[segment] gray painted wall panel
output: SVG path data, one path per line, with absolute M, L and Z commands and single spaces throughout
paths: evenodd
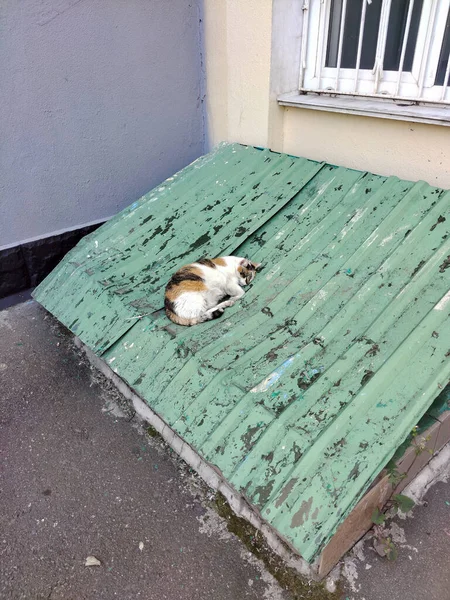
M 199 14 L 196 0 L 4 0 L 0 12 L 1 134 L 0 161 L 0 247 L 111 216 L 203 152 L 203 130 L 199 36 Z

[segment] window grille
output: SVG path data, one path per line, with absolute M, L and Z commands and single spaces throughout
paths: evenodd
M 450 65 L 450 0 L 303 0 L 303 31 L 301 52 L 299 92 L 390 99 L 399 104 L 424 104 L 450 105 L 449 77 Z

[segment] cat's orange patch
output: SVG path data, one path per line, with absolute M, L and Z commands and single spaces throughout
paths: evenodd
M 220 258 L 216 258 L 212 259 L 212 262 L 217 265 L 221 266 L 226 267 L 227 265 L 226 261 L 222 258 L 218 257 Z
M 176 287 L 183 292 L 189 291 L 190 292 L 199 292 L 207 290 L 207 287 L 204 282 L 200 281 L 193 281 L 187 280 L 182 282 Z
M 184 280 L 177 284 L 167 289 L 166 290 L 165 297 L 173 303 L 182 293 L 187 292 L 201 292 L 207 290 L 207 287 L 203 281 Z M 193 269 L 190 269 L 191 273 L 195 271 L 194 267 Z
M 177 298 L 179 294 L 178 287 L 179 286 L 175 286 L 171 288 L 166 290 L 165 297 L 172 302 Z

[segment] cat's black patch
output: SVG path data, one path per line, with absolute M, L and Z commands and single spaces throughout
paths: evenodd
M 194 273 L 187 269 L 181 269 L 171 277 L 167 286 L 167 289 L 170 289 L 175 286 L 180 284 L 181 282 L 189 280 L 192 281 L 205 281 L 202 277 Z
M 222 309 L 221 309 L 214 311 L 212 314 L 212 319 L 216 319 L 222 317 L 224 313 L 224 310 Z
M 168 311 L 174 313 L 175 313 L 175 307 L 173 302 L 171 301 L 166 297 L 164 302 L 164 306 L 167 312 Z
M 215 263 L 211 260 L 207 258 L 201 258 L 200 260 L 196 261 L 199 264 L 210 267 L 211 268 L 216 268 L 216 267 Z

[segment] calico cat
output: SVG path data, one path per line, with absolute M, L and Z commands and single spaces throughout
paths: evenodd
M 212 259 L 204 258 L 196 262 L 183 267 L 172 276 L 166 288 L 165 295 L 165 310 L 168 318 L 179 325 L 191 326 L 220 316 L 226 307 L 231 306 L 245 294 L 242 287 L 249 284 L 254 278 L 257 270 L 261 265 L 244 258 L 231 256 Z

